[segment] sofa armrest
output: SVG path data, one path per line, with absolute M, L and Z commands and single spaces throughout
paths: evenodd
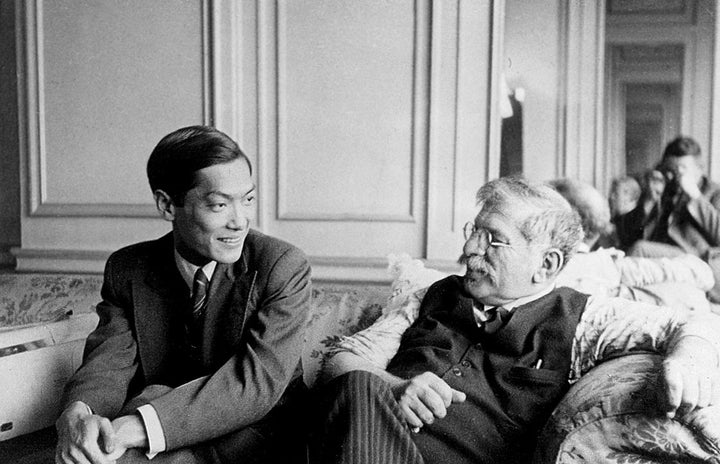
M 534 460 L 537 463 L 620 463 L 687 462 L 720 463 L 720 450 L 713 438 L 703 434 L 698 425 L 720 423 L 720 408 L 712 407 L 702 411 L 700 422 L 691 416 L 683 418 L 669 419 L 658 410 L 656 394 L 662 357 L 654 354 L 640 353 L 627 355 L 610 360 L 594 368 L 572 387 L 555 410 L 540 434 Z

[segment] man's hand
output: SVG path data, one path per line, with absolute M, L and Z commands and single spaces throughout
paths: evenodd
M 119 417 L 112 421 L 112 425 L 115 432 L 116 439 L 114 452 L 110 453 L 109 458 L 114 460 L 118 459 L 130 448 L 140 448 L 147 449 L 148 443 L 147 434 L 143 423 L 139 416 L 135 415 L 128 415 Z
M 683 192 L 691 199 L 699 198 L 702 194 L 699 187 L 700 178 L 697 176 L 690 173 L 685 173 L 678 176 L 678 185 Z
M 660 392 L 660 403 L 664 405 L 667 416 L 672 418 L 676 415 L 684 416 L 696 409 L 702 408 L 713 404 L 720 405 L 720 370 L 714 348 L 706 341 L 698 337 L 687 337 L 681 339 L 673 350 L 663 362 L 662 371 L 662 388 Z
M 64 411 L 56 422 L 56 426 L 58 433 L 58 443 L 56 448 L 55 459 L 56 464 L 111 464 L 116 460 L 109 455 L 115 450 L 116 444 L 115 432 L 110 421 L 106 418 L 92 414 L 88 406 L 81 402 L 74 402 Z
M 432 424 L 436 418 L 444 418 L 451 403 L 459 403 L 465 401 L 466 397 L 465 393 L 452 389 L 446 382 L 436 375 L 430 372 L 426 372 L 408 380 L 404 381 L 390 388 L 394 395 L 409 426 L 416 431 L 425 424 Z

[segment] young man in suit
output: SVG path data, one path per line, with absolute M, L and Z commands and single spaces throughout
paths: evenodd
M 159 142 L 148 160 L 147 173 L 160 216 L 172 224 L 172 232 L 154 241 L 135 244 L 113 253 L 106 264 L 101 303 L 96 307 L 101 321 L 86 343 L 83 364 L 68 383 L 64 396 L 64 411 L 57 422 L 58 436 L 56 463 L 152 462 L 276 462 L 280 450 L 291 449 L 293 396 L 300 393 L 299 350 L 309 310 L 310 268 L 304 253 L 292 245 L 250 229 L 255 207 L 256 189 L 249 160 L 230 137 L 211 127 L 193 126 L 174 131 Z

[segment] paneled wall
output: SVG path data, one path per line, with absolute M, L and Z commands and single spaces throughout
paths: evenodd
M 14 259 L 10 252 L 11 248 L 20 244 L 20 185 L 18 137 L 18 124 L 17 73 L 15 47 L 15 10 L 13 2 L 0 2 L 0 109 L 0 177 L 0 266 L 10 266 L 14 265 Z
M 258 228 L 297 244 L 311 256 L 317 279 L 385 280 L 385 255 L 403 251 L 450 268 L 462 244 L 461 227 L 474 213 L 474 190 L 498 172 L 497 143 L 499 123 L 496 108 L 503 1 L 484 0 L 424 0 L 210 1 L 190 0 L 169 2 L 73 0 L 16 1 L 21 69 L 25 76 L 20 95 L 20 152 L 22 184 L 21 246 L 15 250 L 19 270 L 101 270 L 108 252 L 123 245 L 156 237 L 170 229 L 168 224 L 155 217 L 144 173 L 145 161 L 155 143 L 169 131 L 188 124 L 213 124 L 236 138 L 255 164 L 259 187 Z
M 691 136 L 697 140 L 703 151 L 711 179 L 717 179 L 720 174 L 720 164 L 712 154 L 717 151 L 718 130 L 713 130 L 713 124 L 718 125 L 718 108 L 713 108 L 713 94 L 717 95 L 718 74 L 713 70 L 713 61 L 717 67 L 719 49 L 714 46 L 717 2 L 713 0 L 687 0 L 680 2 L 667 0 L 644 3 L 641 8 L 630 8 L 622 2 L 609 1 L 607 40 L 609 52 L 615 55 L 609 62 L 607 80 L 609 88 L 608 95 L 608 156 L 613 174 L 625 174 L 624 120 L 625 106 L 624 96 L 626 85 L 643 84 L 671 84 L 680 86 L 681 114 L 680 128 L 660 142 L 663 146 L 678 134 Z M 661 67 L 652 61 L 674 49 L 678 50 L 679 59 L 664 58 Z M 639 50 L 656 48 L 654 56 L 644 56 L 640 53 L 628 53 L 635 47 Z M 625 48 L 626 55 L 632 55 L 625 64 L 617 54 Z M 662 155 L 658 151 L 656 161 Z
M 541 181 L 567 176 L 601 186 L 609 175 L 603 150 L 603 80 L 605 13 L 605 1 L 547 0 L 507 0 L 504 39 L 504 54 L 503 71 L 511 88 L 523 88 L 525 97 L 523 103 L 523 159 L 524 173 L 527 177 Z

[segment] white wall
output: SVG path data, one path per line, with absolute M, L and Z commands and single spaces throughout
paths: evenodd
M 580 2 L 573 0 L 506 0 L 504 68 L 510 88 L 522 87 L 526 92 L 523 107 L 523 160 L 525 176 L 539 181 L 566 176 L 601 185 L 608 174 L 603 157 L 603 98 L 604 22 L 605 2 L 601 0 L 590 2 Z
M 525 91 L 525 99 L 523 103 L 523 161 L 524 173 L 527 177 L 539 180 L 551 179 L 557 176 L 557 157 L 560 146 L 558 138 L 559 80 L 562 74 L 559 36 L 560 28 L 560 2 L 556 0 L 542 0 L 529 2 L 522 0 L 506 0 L 505 41 L 505 57 L 504 70 L 508 84 L 512 88 L 522 87 Z
M 713 0 L 686 0 L 679 9 L 668 9 L 658 8 L 641 14 L 617 12 L 608 16 L 607 44 L 672 45 L 683 46 L 684 60 L 676 78 L 674 68 L 651 74 L 640 71 L 626 76 L 609 76 L 609 84 L 615 86 L 610 105 L 621 108 L 609 110 L 613 112 L 624 111 L 622 99 L 618 89 L 625 81 L 655 83 L 673 82 L 680 78 L 682 83 L 682 96 L 681 125 L 679 133 L 669 135 L 663 145 L 679 134 L 693 137 L 697 140 L 711 169 L 711 177 L 717 178 L 718 162 L 712 163 L 712 126 L 713 82 L 716 78 L 713 71 L 714 55 L 718 51 L 713 51 L 716 5 Z M 624 163 L 618 161 L 623 155 L 620 142 L 614 141 L 609 156 L 614 158 L 613 175 L 624 175 L 623 169 Z M 623 136 L 625 130 L 621 126 L 620 131 L 615 137 Z M 614 128 L 609 135 L 613 137 Z M 661 153 L 657 153 L 658 161 Z
M 155 216 L 143 166 L 154 144 L 169 131 L 188 124 L 213 124 L 237 139 L 254 163 L 260 191 L 258 228 L 293 242 L 310 254 L 317 278 L 385 280 L 385 254 L 402 251 L 450 265 L 461 249 L 461 225 L 474 216 L 474 191 L 498 171 L 497 149 L 496 80 L 499 58 L 494 52 L 501 28 L 503 1 L 420 0 L 366 1 L 176 1 L 170 10 L 163 2 L 129 1 L 18 1 L 22 73 L 20 120 L 22 197 L 21 246 L 15 252 L 20 270 L 100 270 L 107 253 L 126 244 L 159 236 L 170 228 Z

